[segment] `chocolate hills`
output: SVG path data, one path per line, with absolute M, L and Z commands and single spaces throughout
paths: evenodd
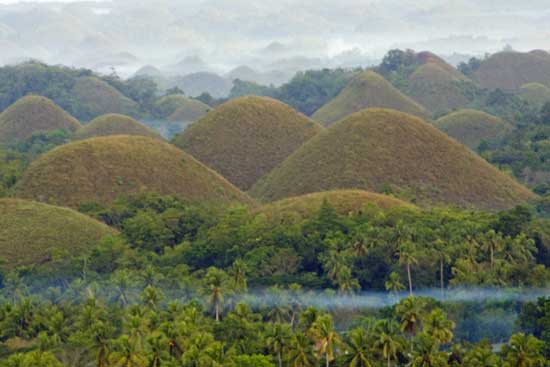
M 9 268 L 14 268 L 21 265 L 30 265 L 48 261 L 52 250 L 56 249 L 65 250 L 74 255 L 81 253 L 95 244 L 98 240 L 107 235 L 115 234 L 114 230 L 103 224 L 73 210 L 25 200 L 13 199 L 0 199 L 0 249 L 1 257 L 6 260 Z
M 34 160 L 16 185 L 15 193 L 17 197 L 25 198 L 64 206 L 77 207 L 84 202 L 110 203 L 118 196 L 144 192 L 154 192 L 165 195 L 174 195 L 191 202 L 203 202 L 222 205 L 234 202 L 249 203 L 251 199 L 217 174 L 186 153 L 171 145 L 158 139 L 138 136 L 118 136 L 94 138 L 75 142 L 57 148 Z
M 171 95 L 160 98 L 155 104 L 155 111 L 158 116 L 174 122 L 193 122 L 205 115 L 211 108 L 211 107 L 198 100 L 187 97 L 183 95 Z
M 439 119 L 435 123 L 436 126 L 450 136 L 476 151 L 482 141 L 490 142 L 502 137 L 513 129 L 511 125 L 500 118 L 481 111 L 467 109 L 454 112 Z
M 534 194 L 454 140 L 421 119 L 394 110 L 372 109 L 359 112 L 339 122 L 329 129 L 319 134 L 306 143 L 269 174 L 260 180 L 250 191 L 252 195 L 265 201 L 272 201 L 303 194 L 336 189 L 360 189 L 378 192 L 390 190 L 400 196 L 413 196 L 416 202 L 423 205 L 442 204 L 489 209 L 507 208 L 534 198 Z
M 266 97 L 249 96 L 232 100 L 220 106 L 195 123 L 174 139 L 174 143 L 210 167 L 219 172 L 231 182 L 243 190 L 247 190 L 261 177 L 270 171 L 308 140 L 322 130 L 322 127 L 282 102 Z
M 537 82 L 550 87 L 550 55 L 543 51 L 536 51 L 527 53 L 513 52 L 502 52 L 494 54 L 482 62 L 479 68 L 474 72 L 473 77 L 483 88 L 494 89 L 498 88 L 510 91 L 516 91 L 524 84 L 533 82 Z
M 99 116 L 110 113 L 114 113 L 128 115 L 134 114 L 138 108 L 138 104 L 124 95 L 106 82 L 95 77 L 82 77 L 77 80 L 72 90 L 75 98 L 82 104 L 86 106 L 87 110 L 87 115 L 92 119 Z
M 290 217 L 300 220 L 316 215 L 325 201 L 329 203 L 339 214 L 346 215 L 350 213 L 358 213 L 372 205 L 383 210 L 387 210 L 395 208 L 405 208 L 412 209 L 416 208 L 414 205 L 390 196 L 361 190 L 336 190 L 332 191 L 313 193 L 285 199 L 264 205 L 257 210 L 257 214 L 265 215 L 271 222 L 284 220 Z
M 17 139 L 25 139 L 31 137 L 33 133 L 49 131 L 59 129 L 64 129 L 72 133 L 81 127 L 80 123 L 73 117 L 47 98 L 38 96 L 27 96 L 20 99 L 15 103 L 4 111 L 0 116 L 0 142 L 8 142 Z
M 371 71 L 367 71 L 357 76 L 343 89 L 341 93 L 313 114 L 312 118 L 328 126 L 341 119 L 354 113 L 367 108 L 389 108 L 412 114 L 420 117 L 427 118 L 430 114 L 425 108 L 402 93 L 377 73 Z
M 81 139 L 86 139 L 96 137 L 114 135 L 133 135 L 146 136 L 156 138 L 162 138 L 155 131 L 139 122 L 128 116 L 117 114 L 107 114 L 96 118 L 77 131 L 74 138 Z

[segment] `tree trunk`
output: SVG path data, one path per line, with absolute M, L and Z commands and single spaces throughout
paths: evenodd
M 491 269 L 493 268 L 494 260 L 494 249 L 492 245 L 490 248 L 490 257 Z
M 215 318 L 216 322 L 219 322 L 219 305 L 220 304 L 216 303 L 215 308 Z
M 443 259 L 440 259 L 440 283 L 441 295 L 442 301 L 444 298 L 444 266 Z
M 410 264 L 408 261 L 407 266 L 407 271 L 409 286 L 409 292 L 410 296 L 413 296 L 413 294 L 412 280 Z
M 387 361 L 387 367 L 391 367 L 391 361 L 390 363 L 391 357 L 391 356 L 388 352 Z
M 278 363 L 279 367 L 282 367 L 282 359 L 281 352 L 278 352 Z
M 326 367 L 330 367 L 330 364 L 329 357 L 328 353 L 326 353 Z

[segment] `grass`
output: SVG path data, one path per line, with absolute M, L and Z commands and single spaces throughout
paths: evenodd
M 101 238 L 107 235 L 116 233 L 113 229 L 95 220 L 73 210 L 30 201 L 15 199 L 0 199 L 0 256 L 7 261 L 8 268 L 46 262 L 50 259 L 52 250 L 56 249 L 65 250 L 74 255 L 78 255 L 95 244 Z
M 60 129 L 64 129 L 68 131 L 73 132 L 80 128 L 80 123 L 73 117 L 47 98 L 38 96 L 27 96 L 20 99 L 15 103 L 4 111 L 0 116 L 0 142 L 7 142 L 30 138 L 34 132 L 42 132 Z
M 434 113 L 443 113 L 466 106 L 470 102 L 461 86 L 461 82 L 467 82 L 465 77 L 456 76 L 457 72 L 450 72 L 439 63 L 430 62 L 422 65 L 416 69 L 409 78 L 409 84 L 407 88 L 407 94 L 417 102 L 424 106 Z
M 381 209 L 386 210 L 397 208 L 408 208 L 412 209 L 416 208 L 414 205 L 390 196 L 380 194 L 361 190 L 336 190 L 332 191 L 314 193 L 285 199 L 264 205 L 257 209 L 257 213 L 264 215 L 272 222 L 279 222 L 287 218 L 294 218 L 300 220 L 316 215 L 325 200 L 340 214 L 345 215 L 352 213 L 357 214 L 372 205 Z
M 498 209 L 507 208 L 535 198 L 534 194 L 457 142 L 421 119 L 397 111 L 384 109 L 371 109 L 359 112 L 339 122 L 329 129 L 314 137 L 255 185 L 249 193 L 264 201 L 273 201 L 314 192 L 341 189 L 360 189 L 377 192 L 392 192 L 400 196 L 413 197 L 416 203 L 426 206 L 439 204 L 486 209 Z
M 231 182 L 243 190 L 248 190 L 258 179 L 266 174 L 285 159 L 305 142 L 321 131 L 322 127 L 305 116 L 283 103 L 270 98 L 250 96 L 232 100 L 220 106 L 192 125 L 174 139 L 174 143 L 205 164 L 219 172 Z
M 73 89 L 73 93 L 75 97 L 79 102 L 87 107 L 89 115 L 95 117 L 111 113 L 130 115 L 134 114 L 137 110 L 138 106 L 136 102 L 128 98 L 116 89 L 104 81 L 94 77 L 82 77 L 77 80 Z
M 483 62 L 479 68 L 474 74 L 474 78 L 483 88 L 494 89 L 498 88 L 510 91 L 518 91 L 522 85 L 533 82 L 537 82 L 550 87 L 550 57 L 547 53 L 535 52 L 524 53 L 516 52 L 501 52 L 491 56 Z
M 454 112 L 439 119 L 435 122 L 435 126 L 463 144 L 476 151 L 482 141 L 493 142 L 502 137 L 513 129 L 511 125 L 500 118 L 481 111 L 465 109 Z
M 135 193 L 153 192 L 165 195 L 174 195 L 191 202 L 204 202 L 213 204 L 224 205 L 234 202 L 249 203 L 251 199 L 220 176 L 181 150 L 161 140 L 138 136 L 125 136 L 121 135 L 82 140 L 59 147 L 33 161 L 18 182 L 15 189 L 16 196 L 69 207 L 77 207 L 82 203 L 91 201 L 106 204 L 120 196 Z
M 150 128 L 128 116 L 117 114 L 107 114 L 96 118 L 84 126 L 75 133 L 75 138 L 80 139 L 85 139 L 95 137 L 114 135 L 133 135 L 146 136 L 154 138 L 161 138 L 160 135 Z
M 371 71 L 367 71 L 354 78 L 340 94 L 313 114 L 312 118 L 328 126 L 343 118 L 361 110 L 368 108 L 390 108 L 412 114 L 420 117 L 427 118 L 430 114 L 425 108 L 402 93 L 381 76 Z
M 520 87 L 520 96 L 521 98 L 537 108 L 542 108 L 546 103 L 550 102 L 550 88 L 540 83 L 533 82 L 525 84 Z
M 156 114 L 161 118 L 167 119 L 174 122 L 184 122 L 195 121 L 205 115 L 212 108 L 198 100 L 189 98 L 183 95 L 168 95 L 157 100 L 154 107 Z

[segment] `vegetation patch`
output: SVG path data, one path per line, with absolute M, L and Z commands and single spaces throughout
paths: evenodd
M 73 132 L 80 128 L 80 123 L 73 117 L 47 98 L 38 96 L 27 96 L 22 98 L 3 112 L 0 116 L 0 143 L 12 143 L 16 140 L 22 140 L 30 138 L 34 133 L 51 131 L 61 129 Z
M 522 85 L 520 89 L 520 97 L 524 100 L 531 104 L 534 108 L 541 109 L 545 104 L 550 102 L 550 88 L 540 83 L 533 82 Z
M 21 265 L 31 265 L 50 261 L 56 250 L 75 255 L 79 254 L 95 245 L 98 240 L 109 234 L 115 234 L 115 230 L 91 218 L 70 209 L 30 201 L 15 199 L 0 199 L 0 256 L 6 261 L 9 268 L 14 268 Z
M 85 202 L 110 203 L 119 196 L 137 193 L 153 192 L 166 195 L 173 195 L 192 202 L 202 201 L 215 204 L 226 204 L 234 202 L 249 203 L 250 199 L 223 178 L 181 150 L 158 139 L 136 136 L 124 136 L 120 135 L 83 140 L 59 147 L 40 157 L 32 163 L 21 178 L 15 188 L 17 196 L 65 206 L 76 207 Z
M 270 171 L 308 140 L 322 130 L 321 126 L 306 117 L 283 103 L 267 97 L 254 97 L 250 96 L 232 100 L 220 106 L 195 123 L 174 139 L 174 143 L 210 167 L 214 168 L 235 185 L 246 191 L 261 177 Z
M 370 191 L 414 194 L 417 202 L 424 205 L 443 204 L 492 209 L 506 208 L 535 198 L 534 194 L 460 144 L 429 124 L 413 116 L 396 111 L 383 109 L 370 109 L 355 114 L 314 137 L 255 185 L 251 191 L 254 197 L 269 201 L 315 192 L 338 189 L 362 189 Z
M 156 138 L 161 138 L 155 131 L 132 118 L 128 116 L 117 114 L 108 114 L 98 117 L 78 130 L 75 136 L 78 139 L 85 139 L 95 137 L 114 135 L 133 135 L 146 136 Z
M 313 119 L 322 122 L 325 126 L 329 126 L 337 121 L 363 109 L 370 108 L 390 108 L 425 118 L 431 115 L 426 109 L 402 93 L 377 73 L 371 71 L 367 71 L 354 78 L 340 94 L 313 114 Z

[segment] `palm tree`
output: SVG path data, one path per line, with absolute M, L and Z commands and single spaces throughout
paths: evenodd
M 502 366 L 502 363 L 498 357 L 493 353 L 492 348 L 490 342 L 482 342 L 467 351 L 463 359 L 462 366 L 467 367 L 498 367 Z
M 220 321 L 220 315 L 223 308 L 224 302 L 224 289 L 226 281 L 226 275 L 223 271 L 213 267 L 209 268 L 205 277 L 205 280 L 208 288 L 207 292 L 208 296 L 208 302 L 211 307 L 214 311 L 216 323 Z
M 301 333 L 297 333 L 299 334 L 295 334 L 288 347 L 287 357 L 286 359 L 290 367 L 317 367 L 317 359 L 314 352 L 314 346 L 312 340 Z
M 489 252 L 490 264 L 491 270 L 494 266 L 494 258 L 495 254 L 502 246 L 503 239 L 501 234 L 496 232 L 491 229 L 484 235 L 482 244 L 481 249 L 485 251 Z
M 283 354 L 287 347 L 289 343 L 291 332 L 290 327 L 287 325 L 279 323 L 275 323 L 272 327 L 266 339 L 267 347 L 272 353 L 276 355 L 279 367 L 282 367 L 283 359 L 282 361 Z
M 122 335 L 116 342 L 115 351 L 111 353 L 109 359 L 111 366 L 116 367 L 147 367 L 148 361 L 146 357 L 141 351 L 136 348 L 135 344 L 131 342 L 128 336 Z
M 453 336 L 453 330 L 456 326 L 454 322 L 450 320 L 448 320 L 444 312 L 440 309 L 436 308 L 426 317 L 423 323 L 424 332 L 425 332 L 432 337 L 442 344 L 451 343 Z
M 418 264 L 418 260 L 416 256 L 417 254 L 416 248 L 412 242 L 403 242 L 399 248 L 399 265 L 406 265 L 407 274 L 409 289 L 409 295 L 412 296 L 413 294 L 413 287 L 411 270 L 411 266 Z
M 318 353 L 325 356 L 325 363 L 326 367 L 329 367 L 331 362 L 335 359 L 335 349 L 338 344 L 340 344 L 340 338 L 334 329 L 332 317 L 329 315 L 323 315 L 318 318 L 312 326 L 312 331 L 317 341 Z
M 359 328 L 351 331 L 346 339 L 346 346 L 347 344 L 346 352 L 343 357 L 343 366 L 348 367 L 372 367 L 373 363 L 370 357 L 369 343 L 369 339 L 364 329 Z
M 294 283 L 289 286 L 289 303 L 291 315 L 290 324 L 294 330 L 296 317 L 301 307 L 301 302 L 302 287 L 298 284 Z
M 353 278 L 351 270 L 348 266 L 344 266 L 340 269 L 340 273 L 337 276 L 336 282 L 339 287 L 339 292 L 342 294 L 352 294 L 361 287 L 357 279 Z
M 444 277 L 444 269 L 445 265 L 449 263 L 451 260 L 450 256 L 448 252 L 447 244 L 441 239 L 437 239 L 434 244 L 434 246 L 432 250 L 439 264 L 439 277 L 441 296 L 443 299 L 444 295 L 445 280 Z
M 386 290 L 394 294 L 396 294 L 405 289 L 405 287 L 401 282 L 399 274 L 395 272 L 392 272 L 389 277 L 387 281 L 385 282 L 385 286 Z
M 375 328 L 377 332 L 378 336 L 375 342 L 374 346 L 383 353 L 381 354 L 385 359 L 387 363 L 387 367 L 391 367 L 391 361 L 392 359 L 396 360 L 398 351 L 403 347 L 400 342 L 395 336 L 398 330 L 398 325 L 394 321 L 390 320 L 381 320 Z
M 162 301 L 164 299 L 164 295 L 162 291 L 154 286 L 148 285 L 143 291 L 141 298 L 143 303 L 147 308 L 151 310 L 156 311 L 158 306 Z
M 170 355 L 167 349 L 168 345 L 168 341 L 164 335 L 160 332 L 156 332 L 151 335 L 147 338 L 147 342 L 149 359 L 149 367 L 161 367 L 163 361 L 169 359 Z
M 231 273 L 233 277 L 233 283 L 235 290 L 239 292 L 243 292 L 243 293 L 247 291 L 247 281 L 246 276 L 247 268 L 245 263 L 242 260 L 238 259 L 232 264 Z
M 401 331 L 406 332 L 412 337 L 419 326 L 421 322 L 422 318 L 423 310 L 423 303 L 421 299 L 414 297 L 408 297 L 404 299 L 397 305 L 395 310 L 401 321 Z
M 426 334 L 421 333 L 414 340 L 410 366 L 413 367 L 444 367 L 448 366 L 445 354 L 439 351 L 439 343 L 433 338 Z
M 531 335 L 526 335 L 522 333 L 518 333 L 511 336 L 510 340 L 508 345 L 504 347 L 502 352 L 504 356 L 504 367 L 545 367 L 545 360 L 543 353 L 544 343 Z

